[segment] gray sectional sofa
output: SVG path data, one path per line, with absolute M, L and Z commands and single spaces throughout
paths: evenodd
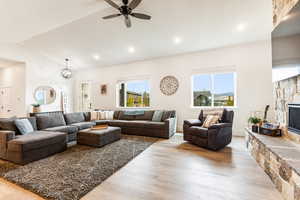
M 14 123 L 15 118 L 5 119 L 0 119 L 0 158 L 11 161 L 15 163 L 23 165 L 33 161 L 38 160 L 63 151 L 67 149 L 67 143 L 77 141 L 77 135 L 78 131 L 89 128 L 95 125 L 101 125 L 106 124 L 113 127 L 120 127 L 123 134 L 127 134 L 163 138 L 167 139 L 173 136 L 176 131 L 176 111 L 164 111 L 161 121 L 151 121 L 155 111 L 150 111 L 148 110 L 139 115 L 126 115 L 126 111 L 114 111 L 114 120 L 98 120 L 90 121 L 91 113 L 87 112 L 83 112 L 64 114 L 60 111 L 54 112 L 35 113 L 27 118 L 31 124 L 34 130 L 35 131 L 22 136 Z

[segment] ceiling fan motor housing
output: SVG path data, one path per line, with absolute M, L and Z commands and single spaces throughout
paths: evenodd
M 127 6 L 123 5 L 125 6 L 121 6 L 120 8 L 120 12 L 124 15 L 128 15 L 131 14 L 132 10 Z

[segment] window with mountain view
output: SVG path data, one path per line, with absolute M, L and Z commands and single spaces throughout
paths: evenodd
M 213 74 L 193 75 L 193 106 L 196 107 L 231 107 L 235 106 L 235 73 L 221 73 L 217 74 Z
M 142 80 L 140 81 L 132 81 L 122 82 L 118 84 L 119 92 L 118 98 L 119 106 L 120 107 L 134 108 L 145 107 L 150 107 L 150 85 L 148 80 Z

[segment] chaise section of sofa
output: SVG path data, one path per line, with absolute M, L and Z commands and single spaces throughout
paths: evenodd
M 59 132 L 39 131 L 35 131 L 31 133 L 24 135 L 15 135 L 15 131 L 0 131 L 0 156 L 2 159 L 10 161 L 19 164 L 23 165 L 49 156 L 63 151 L 67 149 L 66 133 Z

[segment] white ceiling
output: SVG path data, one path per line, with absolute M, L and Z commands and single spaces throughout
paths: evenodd
M 103 8 L 103 0 L 20 0 L 0 0 L 0 23 L 1 27 L 0 36 L 0 43 L 14 43 L 23 41 L 28 39 L 38 34 L 44 33 L 58 27 L 79 19 L 88 15 Z
M 26 47 L 39 52 L 62 64 L 65 57 L 71 58 L 76 68 L 91 67 L 98 67 L 147 59 L 203 50 L 259 40 L 269 39 L 272 28 L 272 0 L 267 0 L 176 0 L 144 0 L 135 11 L 152 15 L 152 21 L 132 19 L 133 27 L 130 29 L 126 29 L 122 17 L 105 21 L 100 18 L 109 14 L 117 13 L 115 9 L 110 7 L 102 0 L 28 0 L 24 1 L 10 0 L 0 0 L 1 4 L 0 13 L 0 22 L 3 28 L 0 38 L 2 42 L 19 42 Z M 175 45 L 172 39 L 176 36 L 182 38 L 182 43 Z M 127 52 L 129 46 L 135 46 L 136 52 L 131 54 Z M 244 27 L 244 31 L 238 31 L 237 28 L 241 23 Z M 100 55 L 100 60 L 94 60 L 93 55 Z

